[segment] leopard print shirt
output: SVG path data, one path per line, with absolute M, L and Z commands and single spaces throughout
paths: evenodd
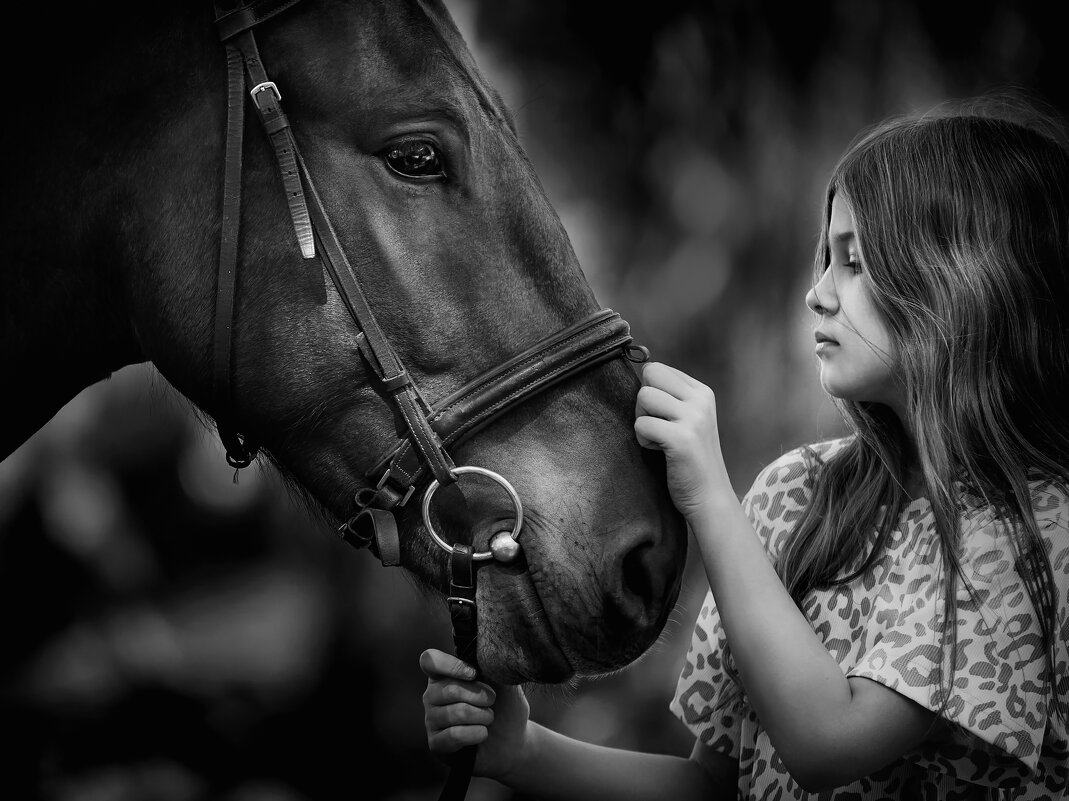
M 738 759 L 738 799 L 776 799 L 954 801 L 981 799 L 1033 801 L 1069 798 L 1069 735 L 1065 722 L 1050 711 L 1051 683 L 1038 624 L 1002 526 L 976 504 L 977 511 L 963 516 L 963 568 L 977 594 L 973 598 L 963 586 L 956 597 L 958 667 L 945 716 L 949 732 L 938 744 L 928 743 L 867 777 L 835 790 L 810 795 L 792 780 L 756 716 L 739 692 L 726 705 L 717 703 L 732 684 L 722 660 L 725 637 L 712 594 L 706 594 L 670 709 L 708 747 Z M 866 574 L 849 584 L 809 595 L 803 610 L 845 674 L 878 681 L 931 710 L 939 709 L 941 698 L 934 671 L 938 664 L 942 602 L 940 593 L 941 565 L 929 501 L 920 497 L 905 508 L 883 554 Z M 760 473 L 742 504 L 773 560 L 809 499 L 808 464 L 801 448 L 779 458 Z M 1057 589 L 1057 653 L 1055 679 L 1063 699 L 1069 691 L 1069 497 L 1062 488 L 1032 484 L 1034 514 L 1049 548 Z M 811 446 L 824 459 L 847 441 L 842 439 Z

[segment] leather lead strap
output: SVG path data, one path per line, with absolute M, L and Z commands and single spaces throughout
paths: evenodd
M 476 590 L 476 575 L 474 565 L 472 546 L 462 543 L 456 543 L 453 547 L 450 564 L 450 589 L 448 600 L 453 632 L 454 645 L 457 657 L 477 667 Z
M 455 652 L 457 657 L 478 669 L 477 654 L 476 573 L 472 557 L 473 549 L 467 544 L 455 543 L 450 558 L 450 589 L 448 598 Z M 450 771 L 438 801 L 459 801 L 465 797 L 470 781 L 477 751 L 477 746 L 466 746 L 456 753 L 450 761 Z

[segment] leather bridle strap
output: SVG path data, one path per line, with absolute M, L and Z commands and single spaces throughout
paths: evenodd
M 539 342 L 519 355 L 479 376 L 434 406 L 427 422 L 445 447 L 454 447 L 494 420 L 524 401 L 579 372 L 620 357 L 644 362 L 649 353 L 644 347 L 633 345 L 628 323 L 610 309 L 602 309 L 581 321 Z M 394 509 L 406 504 L 419 484 L 426 479 L 426 468 L 409 440 L 400 440 L 366 475 L 370 485 L 359 490 L 354 497 L 356 512 L 337 529 L 340 536 L 356 548 L 369 547 L 384 565 L 400 565 L 400 544 Z
M 215 399 L 217 427 L 230 465 L 239 469 L 250 465 L 258 450 L 256 442 L 240 435 L 230 422 L 234 413 L 231 380 L 236 272 L 239 253 L 246 69 L 253 83 L 252 98 L 275 150 L 299 244 L 305 259 L 314 257 L 312 232 L 295 163 L 292 133 L 279 104 L 280 96 L 275 85 L 266 78 L 250 28 L 293 5 L 298 0 L 271 0 L 227 10 L 216 6 L 216 25 L 226 53 L 228 76 L 228 100 L 219 263 L 217 281 L 213 359 L 213 391 Z
M 541 341 L 508 361 L 480 375 L 434 406 L 428 423 L 446 447 L 454 447 L 520 403 L 577 373 L 603 362 L 628 355 L 632 340 L 628 324 L 612 309 L 603 309 Z M 366 505 L 380 507 L 404 503 L 416 485 L 425 477 L 425 471 L 409 441 L 401 440 L 367 473 L 367 477 L 379 491 L 374 499 L 365 495 Z
M 454 482 L 452 462 L 439 439 L 426 420 L 429 409 L 375 319 L 316 192 L 281 106 L 281 94 L 265 72 L 251 27 L 294 4 L 295 0 L 241 8 L 221 13 L 217 10 L 217 24 L 228 55 L 229 89 L 226 174 L 224 180 L 224 215 L 216 315 L 215 380 L 221 418 L 231 413 L 230 372 L 234 284 L 238 247 L 238 227 L 240 220 L 241 134 L 243 127 L 243 90 L 245 69 L 254 85 L 250 93 L 262 124 L 273 144 L 299 246 L 305 259 L 315 257 L 314 241 L 320 241 L 322 260 L 358 329 L 358 350 L 378 381 L 377 389 L 395 404 L 404 420 L 412 442 L 437 480 L 442 484 Z M 220 428 L 220 436 L 227 448 L 227 460 L 235 467 L 247 466 L 255 454 L 225 422 Z
M 226 451 L 227 462 L 237 469 L 250 465 L 258 449 L 254 443 L 244 440 L 227 421 L 233 412 L 231 382 L 232 331 L 234 319 L 234 302 L 240 226 L 241 190 L 245 95 L 243 58 L 238 48 L 229 45 L 225 48 L 228 68 L 228 105 L 224 168 L 223 202 L 215 310 L 214 350 L 213 354 L 214 376 L 213 390 L 215 398 L 217 427 Z
M 427 472 L 442 485 L 454 482 L 454 464 L 445 446 L 455 445 L 521 401 L 580 370 L 622 354 L 631 341 L 626 322 L 607 309 L 543 341 L 530 350 L 475 380 L 433 409 L 426 403 L 378 324 L 319 197 L 281 107 L 281 93 L 266 76 L 251 27 L 296 3 L 277 0 L 217 13 L 220 35 L 227 49 L 229 90 L 226 173 L 224 183 L 224 208 L 216 314 L 215 382 L 220 413 L 220 435 L 227 447 L 229 462 L 237 468 L 249 464 L 256 450 L 224 422 L 232 412 L 230 380 L 234 288 L 239 239 L 244 72 L 255 84 L 250 92 L 263 125 L 273 144 L 298 240 L 305 258 L 316 255 L 314 243 L 319 242 L 319 254 L 358 330 L 357 348 L 373 377 L 372 386 L 396 408 L 404 422 L 405 435 L 371 474 L 374 490 L 357 492 L 357 508 L 387 511 L 405 503 Z
M 639 362 L 627 323 L 607 308 L 543 340 L 514 358 L 476 378 L 433 407 L 425 401 L 376 320 L 317 193 L 281 105 L 281 93 L 265 72 L 252 31 L 254 26 L 294 5 L 298 0 L 260 0 L 249 5 L 240 2 L 237 8 L 216 9 L 217 30 L 226 50 L 228 70 L 228 106 L 218 284 L 215 315 L 214 380 L 217 425 L 231 465 L 238 468 L 249 465 L 258 449 L 255 443 L 243 439 L 230 425 L 233 415 L 231 376 L 236 271 L 240 245 L 241 182 L 246 72 L 253 85 L 250 94 L 274 150 L 300 250 L 306 260 L 319 255 L 358 330 L 356 347 L 370 374 L 373 389 L 393 404 L 404 421 L 405 434 L 368 474 L 373 484 L 356 492 L 357 515 L 339 527 L 343 538 L 359 547 L 372 546 L 384 564 L 400 564 L 400 545 L 393 510 L 407 502 L 420 482 L 432 476 L 439 486 L 456 482 L 456 472 L 478 468 L 457 468 L 447 451 L 518 404 L 582 370 L 622 356 Z M 451 555 L 449 604 L 457 655 L 476 665 L 476 557 L 470 544 L 455 544 Z M 459 753 L 441 799 L 463 799 L 470 779 L 475 752 L 472 747 Z M 514 547 L 523 511 L 514 489 L 499 477 L 516 500 L 516 520 L 512 534 Z M 503 557 L 507 550 L 495 550 L 495 558 L 515 559 L 516 550 Z M 424 504 L 429 506 L 432 489 L 428 489 Z
M 216 24 L 220 39 L 224 42 L 242 31 L 247 30 L 296 4 L 299 0 L 260 0 L 251 5 L 240 5 L 231 9 L 221 9 L 216 5 Z
M 367 475 L 372 484 L 355 493 L 357 514 L 338 529 L 342 536 L 357 546 L 372 545 L 385 564 L 399 564 L 400 554 L 393 510 L 407 502 L 420 482 L 431 476 L 440 486 L 456 482 L 455 466 L 446 446 L 455 446 L 517 404 L 576 373 L 610 359 L 629 355 L 633 346 L 627 323 L 609 309 L 600 311 L 554 335 L 466 385 L 433 408 L 428 405 L 379 326 L 323 206 L 281 106 L 281 93 L 265 73 L 251 27 L 294 5 L 296 0 L 266 0 L 217 13 L 219 33 L 226 47 L 228 67 L 228 115 L 223 217 L 216 313 L 215 379 L 220 435 L 227 448 L 227 459 L 235 468 L 248 465 L 256 453 L 256 444 L 243 441 L 227 422 L 233 413 L 230 384 L 235 276 L 239 247 L 244 86 L 246 71 L 254 84 L 250 93 L 275 152 L 298 242 L 306 259 L 318 254 L 358 330 L 356 346 L 371 375 L 371 386 L 395 407 L 404 423 L 404 435 Z
M 311 259 L 315 257 L 312 227 L 296 162 L 296 145 L 288 119 L 281 108 L 281 94 L 274 82 L 270 81 L 263 67 L 252 30 L 243 30 L 227 42 L 227 47 L 235 46 L 241 51 L 251 84 L 250 95 L 259 115 L 262 125 L 272 144 L 287 198 L 287 203 L 303 259 Z
M 352 268 L 340 244 L 315 188 L 303 159 L 298 151 L 297 163 L 308 188 L 309 207 L 321 250 L 321 257 L 344 303 L 359 331 L 357 342 L 358 350 L 378 382 L 378 390 L 392 401 L 402 415 L 409 435 L 408 442 L 418 451 L 419 457 L 442 485 L 455 482 L 452 472 L 454 465 L 438 435 L 428 423 L 429 407 L 378 324 Z

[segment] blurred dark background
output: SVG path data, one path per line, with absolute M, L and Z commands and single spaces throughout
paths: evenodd
M 446 611 L 405 576 L 342 544 L 307 515 L 267 467 L 246 470 L 235 486 L 217 441 L 156 373 L 139 365 L 87 390 L 0 467 L 0 760 L 0 798 L 60 801 L 317 801 L 329 799 L 435 799 L 447 771 L 425 751 L 418 654 L 429 645 L 451 648 Z M 1065 47 L 1054 4 L 1000 1 L 960 3 L 829 0 L 788 4 L 734 0 L 662 0 L 626 11 L 624 4 L 502 0 L 449 0 L 448 4 L 480 64 L 516 114 L 520 132 L 601 303 L 621 312 L 654 355 L 707 381 L 718 393 L 723 445 L 737 491 L 743 494 L 762 465 L 803 440 L 839 433 L 840 423 L 818 388 L 804 302 L 824 182 L 836 158 L 860 128 L 891 114 L 927 109 L 942 100 L 993 91 L 1028 90 L 1064 112 L 1069 106 Z M 536 718 L 577 737 L 629 748 L 687 754 L 691 738 L 667 709 L 706 585 L 693 557 L 674 617 L 655 649 L 614 676 L 530 692 Z M 473 781 L 471 800 L 514 798 L 493 782 Z

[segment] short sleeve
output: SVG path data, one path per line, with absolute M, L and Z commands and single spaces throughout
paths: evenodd
M 776 557 L 805 511 L 812 493 L 812 479 L 816 468 L 845 445 L 851 438 L 842 438 L 815 443 L 789 451 L 761 470 L 743 499 L 742 506 L 759 538 L 772 558 Z
M 906 518 L 898 535 L 905 538 L 898 563 L 889 568 L 873 604 L 860 658 L 847 675 L 875 680 L 944 717 L 951 725 L 948 740 L 925 746 L 916 761 L 950 772 L 975 783 L 996 786 L 1018 783 L 1037 767 L 1047 723 L 1048 693 L 1047 661 L 1039 623 L 1016 564 L 1013 545 L 1004 526 L 986 513 L 962 520 L 961 568 L 970 586 L 959 580 L 952 611 L 956 620 L 953 685 L 944 709 L 940 667 L 945 624 L 942 563 L 931 513 Z M 942 665 L 945 676 L 950 664 L 947 658 Z
M 691 643 L 677 685 L 676 693 L 670 703 L 670 709 L 701 742 L 713 750 L 738 759 L 740 754 L 741 723 L 748 711 L 740 690 L 734 690 L 735 699 L 731 699 L 733 683 L 725 667 L 722 654 L 725 637 L 711 592 L 707 592 L 704 603 L 696 621 Z

